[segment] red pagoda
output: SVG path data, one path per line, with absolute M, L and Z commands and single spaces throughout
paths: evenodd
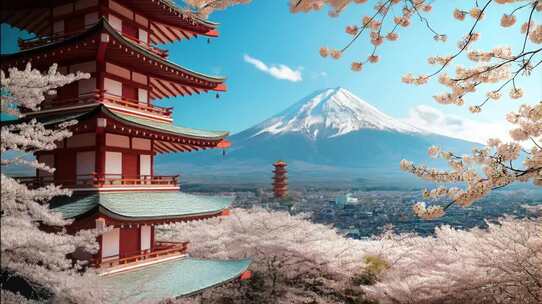
M 217 24 L 199 18 L 176 7 L 173 2 L 165 0 L 56 0 L 44 1 L 22 0 L 12 1 L 2 0 L 1 22 L 34 34 L 35 38 L 19 41 L 20 52 L 2 56 L 1 68 L 17 67 L 22 70 L 29 61 L 35 69 L 46 70 L 53 63 L 58 63 L 60 72 L 67 73 L 79 71 L 89 73 L 92 77 L 60 88 L 55 96 L 45 100 L 39 112 L 28 112 L 18 122 L 36 119 L 49 128 L 73 119 L 79 122 L 71 128 L 73 136 L 58 143 L 56 150 L 35 153 L 39 161 L 56 168 L 54 175 L 38 170 L 35 177 L 19 178 L 32 187 L 53 183 L 75 191 L 71 197 L 61 197 L 51 202 L 51 207 L 73 221 L 67 229 L 71 234 L 81 229 L 108 227 L 113 228 L 97 238 L 101 249 L 89 260 L 105 274 L 122 272 L 108 279 L 127 283 L 119 289 L 137 285 L 141 276 L 125 270 L 143 268 L 154 276 L 150 281 L 160 284 L 177 284 L 172 288 L 162 288 L 171 293 L 158 296 L 176 296 L 190 294 L 226 281 L 247 276 L 248 261 L 213 261 L 192 259 L 186 255 L 187 243 L 155 239 L 155 226 L 167 223 L 205 219 L 227 214 L 232 198 L 197 196 L 179 192 L 179 176 L 158 176 L 154 169 L 155 156 L 162 153 L 185 152 L 228 147 L 227 132 L 198 130 L 174 125 L 172 121 L 172 109 L 154 105 L 158 99 L 227 90 L 223 78 L 198 73 L 168 60 L 168 52 L 155 46 L 200 36 L 218 37 Z M 173 270 L 184 275 L 175 282 L 165 278 L 175 277 Z
M 273 190 L 275 198 L 285 198 L 288 194 L 288 190 L 287 171 L 286 166 L 287 166 L 286 162 L 282 161 L 278 161 L 273 164 L 274 168 L 275 167 L 274 171 L 273 184 Z

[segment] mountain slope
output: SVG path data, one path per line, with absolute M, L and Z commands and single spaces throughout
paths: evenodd
M 321 90 L 312 94 L 275 116 L 248 130 L 249 132 L 256 130 L 254 136 L 265 133 L 273 134 L 296 133 L 302 133 L 313 139 L 338 136 L 362 129 L 372 129 L 402 132 L 421 132 L 420 130 L 393 118 L 381 112 L 371 105 L 351 93 L 347 89 L 339 88 Z
M 158 169 L 165 169 L 169 172 L 209 173 L 216 177 L 222 175 L 237 176 L 250 175 L 252 179 L 263 174 L 268 178 L 271 163 L 279 158 L 290 163 L 290 176 L 302 180 L 309 177 L 336 179 L 340 177 L 359 178 L 369 176 L 377 176 L 405 175 L 399 171 L 399 163 L 402 158 L 434 165 L 444 165 L 429 159 L 427 149 L 434 144 L 461 154 L 469 152 L 475 144 L 421 130 L 383 113 L 343 88 L 333 88 L 316 92 L 296 103 L 284 111 L 248 129 L 230 137 L 233 144 L 224 158 L 219 151 L 208 151 L 201 153 L 169 155 L 158 158 Z

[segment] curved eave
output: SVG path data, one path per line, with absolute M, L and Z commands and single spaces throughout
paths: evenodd
M 190 18 L 195 21 L 196 25 L 202 26 L 206 28 L 210 31 L 216 29 L 219 23 L 204 19 L 192 13 L 188 16 L 189 15 L 171 1 L 157 0 L 156 3 L 164 4 L 164 7 L 168 9 L 168 13 L 172 13 L 177 17 L 181 18 L 183 17 Z M 200 31 L 195 33 L 203 35 L 206 35 L 206 32 Z M 156 1 L 151 0 L 152 3 Z M 179 25 L 177 24 L 171 24 L 174 25 Z
M 212 37 L 216 37 L 218 33 L 216 30 L 218 23 L 207 20 L 196 15 L 190 12 L 186 12 L 170 1 L 158 0 L 148 0 L 130 1 L 116 0 L 137 11 L 143 11 L 151 18 L 172 26 L 181 28 L 196 35 L 200 35 Z M 74 1 L 72 0 L 50 0 L 46 1 L 26 0 L 20 0 L 16 1 L 10 0 L 1 0 L 0 2 L 2 9 L 0 13 L 0 21 L 33 33 L 44 32 L 43 29 L 48 29 L 50 26 L 49 22 L 52 7 L 63 5 Z M 25 17 L 30 17 L 29 22 L 20 22 L 13 24 L 12 20 L 20 20 Z M 27 26 L 19 27 L 21 24 Z M 35 21 L 44 21 L 37 23 Z M 39 29 L 43 31 L 35 31 Z
M 164 214 L 166 215 L 148 216 L 132 216 L 119 213 L 113 211 L 101 205 L 99 207 L 99 212 L 110 217 L 110 218 L 123 221 L 142 221 L 165 220 L 179 220 L 188 219 L 196 217 L 208 218 L 211 217 L 220 216 L 227 207 L 215 211 L 192 213 L 185 213 L 176 215 Z
M 240 278 L 246 272 L 252 261 L 251 259 L 229 260 L 217 260 L 199 259 L 189 257 L 160 263 L 130 271 L 121 272 L 114 274 L 102 276 L 107 288 L 116 291 L 113 295 L 122 295 L 122 301 L 127 302 L 134 303 L 143 301 L 147 302 L 158 301 L 168 298 L 184 297 L 196 294 L 213 287 L 227 283 Z M 112 299 L 119 301 L 119 299 Z
M 141 124 L 135 121 L 122 116 L 113 112 L 106 107 L 102 105 L 101 107 L 103 112 L 111 118 L 119 121 L 129 126 L 142 128 L 166 134 L 185 137 L 191 139 L 208 140 L 212 140 L 214 141 L 223 139 L 229 135 L 229 131 L 210 131 L 195 129 L 183 128 L 187 130 L 176 132 L 146 124 Z M 197 132 L 215 133 L 217 134 L 206 136 L 196 135 L 192 133 Z M 149 120 L 149 123 L 159 124 L 154 122 Z M 166 123 L 159 123 L 162 124 Z
M 12 60 L 46 51 L 47 49 L 55 47 L 60 47 L 81 41 L 83 38 L 98 34 L 102 29 L 113 37 L 118 43 L 143 56 L 168 67 L 173 70 L 169 75 L 168 79 L 175 81 L 175 80 L 186 81 L 181 77 L 180 79 L 178 73 L 179 73 L 205 81 L 214 84 L 216 87 L 200 87 L 203 89 L 219 91 L 226 91 L 225 81 L 226 77 L 208 75 L 194 71 L 174 63 L 161 57 L 147 49 L 131 41 L 118 32 L 109 24 L 105 18 L 101 18 L 97 24 L 85 31 L 66 38 L 59 42 L 55 42 L 9 54 L 1 54 L 2 67 L 5 61 Z
M 220 76 L 213 76 L 200 73 L 194 71 L 190 69 L 183 67 L 165 59 L 155 54 L 141 46 L 133 42 L 126 38 L 121 34 L 116 31 L 106 20 L 102 18 L 99 24 L 103 24 L 104 29 L 111 35 L 120 43 L 145 56 L 152 59 L 177 71 L 195 77 L 214 83 L 221 84 L 225 81 L 226 77 Z
M 100 23 L 97 24 L 90 28 L 86 31 L 76 34 L 75 34 L 60 41 L 46 44 L 36 47 L 18 51 L 18 52 L 6 54 L 2 54 L 1 57 L 2 61 L 8 60 L 20 57 L 22 57 L 42 52 L 52 47 L 61 47 L 81 40 L 81 39 L 94 34 L 101 28 Z

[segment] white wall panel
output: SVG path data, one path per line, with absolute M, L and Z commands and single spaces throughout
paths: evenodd
M 94 133 L 81 133 L 83 134 L 72 135 L 74 136 L 68 138 L 67 141 L 67 147 L 70 148 L 86 147 L 91 146 L 95 146 L 96 134 Z
M 138 88 L 138 99 L 140 103 L 148 104 L 148 91 L 146 89 Z
M 141 42 L 146 44 L 148 41 L 148 32 L 140 28 L 139 30 L 138 28 L 138 40 Z
M 102 258 L 117 256 L 119 255 L 120 235 L 120 229 L 118 228 L 114 228 L 114 229 L 103 234 L 102 235 Z
M 96 24 L 98 22 L 99 18 L 98 16 L 98 12 L 93 12 L 85 15 L 85 28 L 89 28 Z
M 145 175 L 151 175 L 151 155 L 142 155 L 144 154 L 140 155 L 140 175 L 144 176 Z
M 104 78 L 104 89 L 109 93 L 118 96 L 122 96 L 122 83 L 118 81 L 107 78 Z
M 130 138 L 127 136 L 109 133 L 106 133 L 106 146 L 116 147 L 125 148 L 130 148 Z
M 79 96 L 90 93 L 94 92 L 96 89 L 96 80 L 95 78 L 92 78 L 88 79 L 83 79 L 78 81 L 78 90 Z
M 145 226 L 141 226 L 141 235 L 140 240 L 141 238 L 140 250 L 150 250 L 151 248 L 151 227 L 147 225 L 143 225 Z
M 108 21 L 111 26 L 120 33 L 122 33 L 122 20 L 119 18 L 111 14 L 109 14 Z
M 77 152 L 76 157 L 76 173 L 78 176 L 81 175 L 90 175 L 95 172 L 95 151 L 86 151 L 84 152 Z
M 122 175 L 122 153 L 118 152 L 113 152 L 107 151 L 106 154 L 106 162 L 105 173 L 107 177 L 112 178 L 120 178 Z
M 132 147 L 133 149 L 144 150 L 151 150 L 151 140 L 149 139 L 134 137 L 132 139 Z
M 63 33 L 64 35 L 64 20 L 60 20 L 53 23 L 53 33 L 62 35 Z

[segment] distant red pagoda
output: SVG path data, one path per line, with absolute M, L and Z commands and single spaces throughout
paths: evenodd
M 278 161 L 273 164 L 274 168 L 275 167 L 274 171 L 273 184 L 273 189 L 275 198 L 283 198 L 287 196 L 288 192 L 287 171 L 286 166 L 287 166 L 286 162 L 282 161 Z
M 19 41 L 20 52 L 1 56 L 2 71 L 14 66 L 22 70 L 29 61 L 34 68 L 45 71 L 53 63 L 58 63 L 60 73 L 87 72 L 90 78 L 60 88 L 56 96 L 46 98 L 39 111 L 26 113 L 20 120 L 7 123 L 18 123 L 35 119 L 49 128 L 75 118 L 79 123 L 72 127 L 73 136 L 57 143 L 57 150 L 35 152 L 36 159 L 57 169 L 53 174 L 38 170 L 36 176 L 17 179 L 33 187 L 53 183 L 73 190 L 74 196 L 55 199 L 49 206 L 74 222 L 65 229 L 72 234 L 82 229 L 110 227 L 109 231 L 98 236 L 99 252 L 90 259 L 92 265 L 110 273 L 168 260 L 178 260 L 168 268 L 185 275 L 188 279 L 200 282 L 197 286 L 189 282 L 185 286 L 177 281 L 171 281 L 175 286 L 167 296 L 189 294 L 226 281 L 243 276 L 249 261 L 193 261 L 186 256 L 188 243 L 155 239 L 155 226 L 169 223 L 199 220 L 227 214 L 232 198 L 189 195 L 179 192 L 179 176 L 160 176 L 155 173 L 154 159 L 159 154 L 229 147 L 228 132 L 191 129 L 173 124 L 172 109 L 158 106 L 154 102 L 160 99 L 226 90 L 224 78 L 199 73 L 168 60 L 168 52 L 155 46 L 202 36 L 218 37 L 217 24 L 202 19 L 177 7 L 173 1 L 163 0 L 62 0 L 40 1 L 21 0 L 15 1 L 1 0 L 2 10 L 0 17 L 1 22 L 34 34 L 33 38 Z M 165 275 L 156 268 L 156 278 Z M 188 268 L 193 269 L 193 277 L 187 274 Z M 193 286 L 185 290 L 179 288 Z

